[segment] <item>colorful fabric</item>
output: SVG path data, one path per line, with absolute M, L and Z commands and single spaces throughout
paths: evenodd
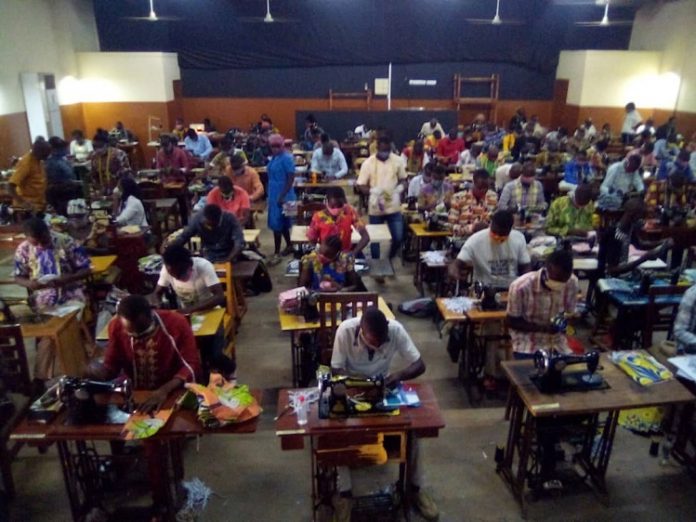
M 530 185 L 524 185 L 519 178 L 506 184 L 502 191 L 499 203 L 499 208 L 507 210 L 518 210 L 538 211 L 542 210 L 546 205 L 544 197 L 543 187 L 540 181 L 536 180 Z
M 646 193 L 645 200 L 646 206 L 648 210 L 655 211 L 660 207 L 669 208 L 682 208 L 686 209 L 688 203 L 687 186 L 685 185 L 678 189 L 671 188 L 667 181 L 653 181 L 648 188 Z
M 549 290 L 542 282 L 542 275 L 546 271 L 543 269 L 522 275 L 510 284 L 507 311 L 507 315 L 511 317 L 520 317 L 531 323 L 542 325 L 550 324 L 551 319 L 560 313 L 574 313 L 577 301 L 578 287 L 578 278 L 573 274 L 562 291 L 558 292 Z M 565 334 L 557 334 L 534 332 L 526 332 L 510 329 L 513 350 L 518 353 L 534 354 L 538 349 L 550 350 L 555 349 L 562 353 L 571 353 Z
M 635 432 L 644 434 L 655 433 L 660 433 L 662 430 L 662 423 L 665 413 L 665 409 L 661 407 L 647 407 L 620 411 L 618 421 L 618 425 Z
M 356 210 L 352 206 L 345 204 L 341 209 L 337 216 L 332 216 L 326 209 L 314 213 L 311 222 L 307 231 L 307 236 L 310 241 L 318 243 L 333 235 L 337 235 L 341 238 L 343 252 L 350 252 L 352 249 L 352 243 L 351 239 L 353 226 L 359 230 L 365 228 L 365 225 L 358 215 Z
M 451 205 L 448 217 L 448 222 L 452 225 L 454 235 L 459 237 L 469 235 L 473 232 L 473 226 L 482 223 L 486 225 L 490 222 L 490 216 L 497 206 L 498 200 L 496 192 L 490 189 L 481 194 L 472 189 L 468 189 L 456 193 L 450 198 Z
M 21 243 L 17 248 L 14 259 L 14 276 L 37 281 L 47 276 L 59 277 L 90 268 L 90 261 L 84 248 L 76 243 L 70 236 L 51 231 L 51 246 L 47 248 L 39 245 L 34 246 L 27 240 Z M 55 288 L 46 288 L 35 291 L 32 295 L 35 308 L 39 311 L 64 303 L 70 300 L 80 300 L 84 302 L 85 298 L 82 285 L 78 283 Z
M 205 428 L 219 428 L 230 424 L 244 422 L 259 416 L 262 410 L 246 385 L 237 386 L 233 383 L 225 380 L 221 375 L 212 373 L 208 386 L 194 383 L 186 384 L 186 388 L 197 396 L 198 404 L 198 419 Z
M 130 169 L 130 166 L 127 154 L 123 150 L 113 147 L 108 146 L 104 152 L 97 152 L 93 155 L 91 168 L 94 183 L 101 187 L 110 187 L 114 185 L 123 172 Z
M 440 204 L 449 205 L 452 196 L 454 192 L 454 186 L 448 181 L 443 181 L 441 185 L 437 187 L 431 182 L 422 186 L 418 198 L 418 204 L 420 209 L 431 210 Z
M 345 252 L 340 253 L 337 259 L 327 264 L 322 264 L 319 259 L 317 251 L 313 251 L 303 257 L 301 261 L 301 270 L 311 269 L 312 279 L 312 290 L 320 290 L 320 283 L 324 281 L 328 281 L 340 287 L 345 286 L 346 280 L 346 274 L 354 271 L 354 259 L 351 253 Z
M 117 318 L 108 323 L 109 340 L 104 357 L 104 367 L 110 380 L 121 373 L 125 373 L 133 381 L 134 389 L 155 390 L 176 377 L 185 382 L 194 382 L 200 373 L 200 357 L 194 336 L 187 318 L 175 312 L 161 310 L 156 312 L 155 320 L 157 325 L 152 335 L 142 339 L 132 338 L 127 332 L 121 320 Z
M 498 161 L 489 159 L 487 153 L 482 153 L 477 160 L 477 167 L 484 169 L 488 172 L 490 176 L 494 178 L 496 170 L 498 166 Z
M 47 180 L 45 171 L 41 161 L 34 156 L 32 152 L 28 152 L 18 162 L 12 175 L 8 181 L 17 187 L 17 194 L 33 205 L 38 210 L 44 210 L 46 203 L 46 190 Z M 19 202 L 15 200 L 14 204 L 18 206 Z
M 424 165 L 425 153 L 418 155 L 414 155 L 413 150 L 413 146 L 409 146 L 404 148 L 402 152 L 403 155 L 406 159 L 406 171 L 409 172 L 416 173 L 422 170 Z
M 591 183 L 594 179 L 595 175 L 589 162 L 579 163 L 573 160 L 567 163 L 565 167 L 564 178 L 564 182 L 576 185 L 583 183 Z
M 577 207 L 573 202 L 571 194 L 555 199 L 550 206 L 546 221 L 546 232 L 551 235 L 555 235 L 563 237 L 567 235 L 569 230 L 580 230 L 589 231 L 593 229 L 593 225 L 592 221 L 595 209 L 593 201 L 581 208 Z

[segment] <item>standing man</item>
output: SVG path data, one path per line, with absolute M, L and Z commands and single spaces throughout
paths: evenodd
M 426 367 L 417 348 L 403 326 L 395 320 L 389 321 L 377 307 L 373 306 L 367 308 L 360 318 L 354 318 L 343 321 L 336 331 L 331 362 L 332 373 L 364 378 L 379 375 L 384 376 L 386 387 L 393 387 L 403 381 L 414 379 L 425 372 Z M 423 490 L 423 471 L 419 463 L 419 448 L 418 439 L 410 433 L 412 448 L 409 465 L 413 469 L 412 484 L 407 485 L 413 493 L 416 507 L 427 520 L 435 520 L 438 516 L 438 509 L 431 497 Z M 352 508 L 352 487 L 350 469 L 346 466 L 338 467 L 338 497 L 334 502 L 336 518 L 338 522 L 349 522 Z M 405 367 L 399 371 L 393 371 L 392 362 L 394 357 L 398 352 Z
M 576 308 L 578 289 L 578 279 L 573 273 L 573 259 L 570 251 L 556 250 L 548 256 L 544 268 L 522 275 L 510 285 L 507 309 L 507 321 L 510 332 L 515 359 L 532 359 L 535 352 L 540 349 L 549 350 L 554 349 L 562 353 L 570 353 L 565 333 L 559 331 L 552 323 L 552 319 L 560 314 L 573 314 Z
M 635 103 L 631 102 L 625 106 L 625 115 L 622 126 L 621 135 L 622 141 L 624 145 L 630 145 L 635 137 L 637 127 L 642 123 L 642 117 L 636 109 Z
M 403 239 L 403 221 L 401 211 L 401 194 L 404 189 L 403 183 L 407 177 L 403 162 L 400 157 L 392 152 L 391 141 L 388 137 L 383 136 L 378 139 L 378 151 L 363 162 L 357 181 L 357 185 L 360 191 L 369 197 L 368 204 L 369 224 L 387 224 L 392 238 L 389 259 L 393 258 L 397 253 Z M 378 259 L 380 255 L 380 248 L 378 243 L 372 243 L 371 250 L 373 259 Z
M 441 125 L 436 118 L 433 117 L 432 119 L 424 123 L 421 128 L 419 133 L 419 137 L 424 138 L 433 135 L 436 131 L 440 131 L 440 135 L 445 135 L 444 130 Z
M 335 147 L 328 134 L 322 134 L 321 139 L 321 147 L 313 151 L 310 170 L 317 173 L 323 174 L 327 180 L 339 179 L 345 176 L 349 170 L 344 155 L 338 147 Z
M 31 151 L 26 154 L 19 160 L 13 173 L 9 180 L 9 190 L 15 206 L 23 207 L 33 212 L 42 212 L 46 205 L 46 192 L 47 180 L 43 163 L 48 157 L 51 151 L 49 143 L 43 138 L 39 137 L 34 141 Z

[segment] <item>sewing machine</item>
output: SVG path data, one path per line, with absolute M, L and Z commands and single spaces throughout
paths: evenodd
M 64 376 L 59 381 L 58 393 L 61 400 L 67 407 L 68 414 L 66 424 L 70 425 L 93 424 L 100 424 L 106 422 L 107 408 L 107 403 L 97 403 L 94 396 L 102 394 L 118 394 L 122 396 L 123 400 L 122 410 L 131 413 L 134 409 L 131 380 L 127 379 L 108 381 L 97 381 Z
M 597 388 L 605 385 L 602 377 L 596 373 L 599 363 L 599 351 L 593 351 L 582 355 L 568 354 L 562 354 L 554 350 L 538 350 L 534 355 L 534 365 L 537 371 L 533 379 L 542 393 L 553 393 L 572 390 Z M 569 365 L 582 364 L 586 365 L 587 371 L 569 373 L 564 375 L 563 372 Z
M 473 288 L 476 298 L 480 300 L 480 306 L 482 311 L 492 311 L 499 310 L 505 307 L 500 302 L 497 289 L 491 286 L 482 284 L 480 281 L 476 281 Z
M 344 376 L 331 376 L 327 375 L 320 380 L 319 417 L 323 419 L 335 417 L 344 417 L 366 415 L 383 414 L 391 412 L 399 408 L 385 405 L 384 400 L 387 392 L 383 375 L 367 378 L 360 378 Z

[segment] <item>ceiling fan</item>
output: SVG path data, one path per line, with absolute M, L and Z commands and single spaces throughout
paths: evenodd
M 489 24 L 494 25 L 499 25 L 503 24 L 510 25 L 521 25 L 525 23 L 520 20 L 505 20 L 501 19 L 500 14 L 500 0 L 496 0 L 496 9 L 495 16 L 491 19 L 467 18 L 466 17 L 466 21 L 473 24 L 485 25 Z
M 270 0 L 266 0 L 266 13 L 264 17 L 238 17 L 237 20 L 246 23 L 290 23 L 299 22 L 299 20 L 294 19 L 282 18 L 278 18 L 273 16 L 271 12 L 270 4 Z
M 576 22 L 576 25 L 587 27 L 597 27 L 620 26 L 627 26 L 632 25 L 633 22 L 630 20 L 617 20 L 609 21 L 609 9 L 610 1 L 606 0 L 604 8 L 604 13 L 603 18 L 599 21 L 581 22 L 583 21 Z
M 133 20 L 153 22 L 164 21 L 169 21 L 177 20 L 181 19 L 176 17 L 170 16 L 162 16 L 157 14 L 155 10 L 154 4 L 154 0 L 149 0 L 149 12 L 148 16 L 136 17 L 123 17 L 125 18 Z

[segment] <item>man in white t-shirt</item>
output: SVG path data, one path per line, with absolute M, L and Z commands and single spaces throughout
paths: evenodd
M 495 172 L 495 187 L 496 191 L 501 192 L 506 184 L 518 178 L 521 174 L 523 169 L 521 163 L 517 162 L 513 163 L 506 163 L 497 168 Z
M 454 279 L 460 279 L 473 267 L 473 279 L 482 283 L 496 288 L 505 289 L 520 275 L 529 271 L 531 261 L 523 234 L 516 230 L 512 230 L 514 219 L 512 212 L 499 210 L 492 217 L 490 227 L 475 233 L 467 239 L 456 259 L 450 264 L 449 273 Z
M 169 287 L 176 295 L 179 305 L 178 312 L 187 315 L 212 309 L 221 306 L 225 307 L 225 296 L 222 286 L 212 263 L 203 257 L 193 257 L 185 247 L 178 245 L 171 245 L 163 252 L 163 264 L 155 292 L 156 297 L 159 303 Z M 224 333 L 222 328 L 213 336 L 205 339 L 199 344 L 201 349 L 205 376 L 210 369 L 217 369 L 226 377 L 231 377 L 235 370 L 235 363 L 223 354 L 224 344 Z
M 387 387 L 392 387 L 400 382 L 416 378 L 425 372 L 425 365 L 418 350 L 409 335 L 401 324 L 394 320 L 388 320 L 376 306 L 367 307 L 360 318 L 355 318 L 343 321 L 336 331 L 331 361 L 332 373 L 361 377 L 384 376 Z M 418 439 L 410 433 L 412 448 L 409 465 L 411 469 L 412 484 L 406 485 L 412 488 L 414 503 L 424 517 L 429 520 L 437 519 L 438 511 L 434 502 L 422 489 L 422 470 L 418 464 Z M 350 521 L 352 489 L 350 468 L 346 466 L 339 466 L 337 481 L 339 495 L 334 501 L 335 517 L 339 522 Z M 396 364 L 404 369 L 394 371 L 392 362 L 396 359 Z
M 625 145 L 629 145 L 632 141 L 636 133 L 636 129 L 642 123 L 642 117 L 636 108 L 635 103 L 631 102 L 625 106 L 625 115 L 622 126 L 621 133 L 622 141 Z

